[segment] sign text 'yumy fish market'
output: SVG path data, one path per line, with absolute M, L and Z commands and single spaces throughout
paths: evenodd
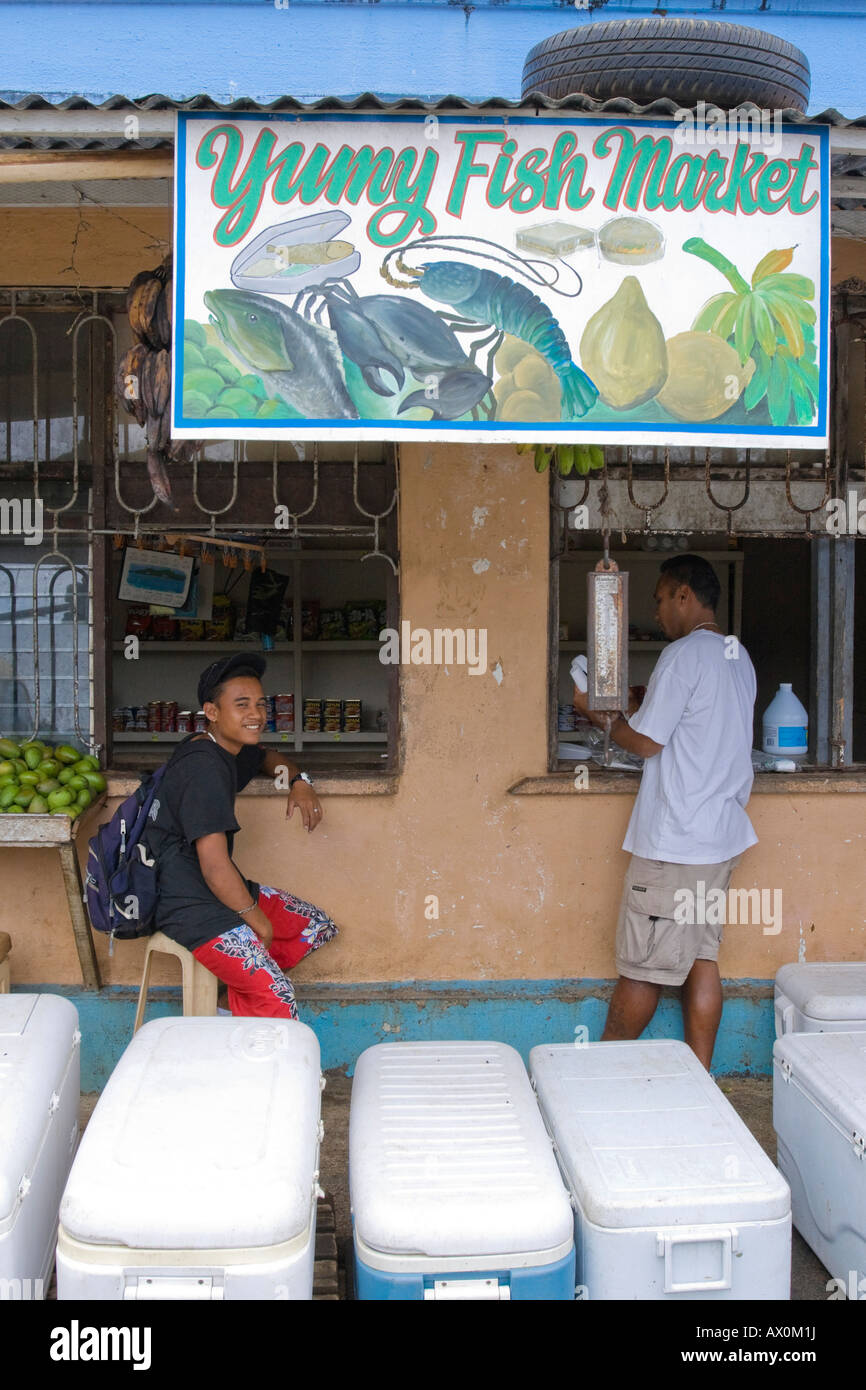
M 826 126 L 776 126 L 772 143 L 737 129 L 713 141 L 708 131 L 659 120 L 622 122 L 513 114 L 504 117 L 222 116 L 183 113 L 178 116 L 173 435 L 188 437 L 572 441 L 822 448 L 827 442 L 828 146 Z

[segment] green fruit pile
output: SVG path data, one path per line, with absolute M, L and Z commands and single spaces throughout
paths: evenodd
M 243 375 L 220 347 L 208 344 L 205 326 L 195 320 L 187 318 L 184 322 L 183 385 L 183 414 L 187 419 L 278 418 L 297 418 L 296 413 L 281 400 L 267 398 L 267 392 L 259 377 L 252 374 Z
M 69 745 L 51 746 L 38 739 L 20 743 L 0 737 L 0 814 L 57 814 L 76 819 L 106 787 L 106 781 L 99 769 L 99 760 Z
M 559 445 L 551 446 L 540 444 L 534 446 L 530 444 L 523 444 L 516 446 L 519 453 L 533 453 L 535 470 L 540 473 L 545 472 L 553 464 L 562 477 L 567 477 L 574 471 L 584 477 L 592 471 L 603 470 L 605 461 L 603 447 L 596 445 Z

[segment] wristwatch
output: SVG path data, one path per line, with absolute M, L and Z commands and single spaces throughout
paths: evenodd
M 312 786 L 313 784 L 312 780 L 308 774 L 304 772 L 300 772 L 291 779 L 289 785 L 289 790 L 291 791 L 296 781 L 300 780 L 304 781 L 307 785 Z

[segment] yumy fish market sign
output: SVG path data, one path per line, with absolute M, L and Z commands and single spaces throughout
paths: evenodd
M 501 117 L 178 115 L 173 434 L 180 437 L 568 441 L 822 447 L 828 438 L 829 155 L 827 127 L 806 125 L 718 131 L 662 120 L 615 121 L 513 112 Z

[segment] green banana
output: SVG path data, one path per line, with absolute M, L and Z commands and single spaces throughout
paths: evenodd
M 571 474 L 574 466 L 576 449 L 574 445 L 559 445 L 555 450 L 557 465 L 560 476 L 565 477 Z
M 545 445 L 536 445 L 534 452 L 534 465 L 536 472 L 542 473 L 547 470 L 551 460 L 551 452 Z

